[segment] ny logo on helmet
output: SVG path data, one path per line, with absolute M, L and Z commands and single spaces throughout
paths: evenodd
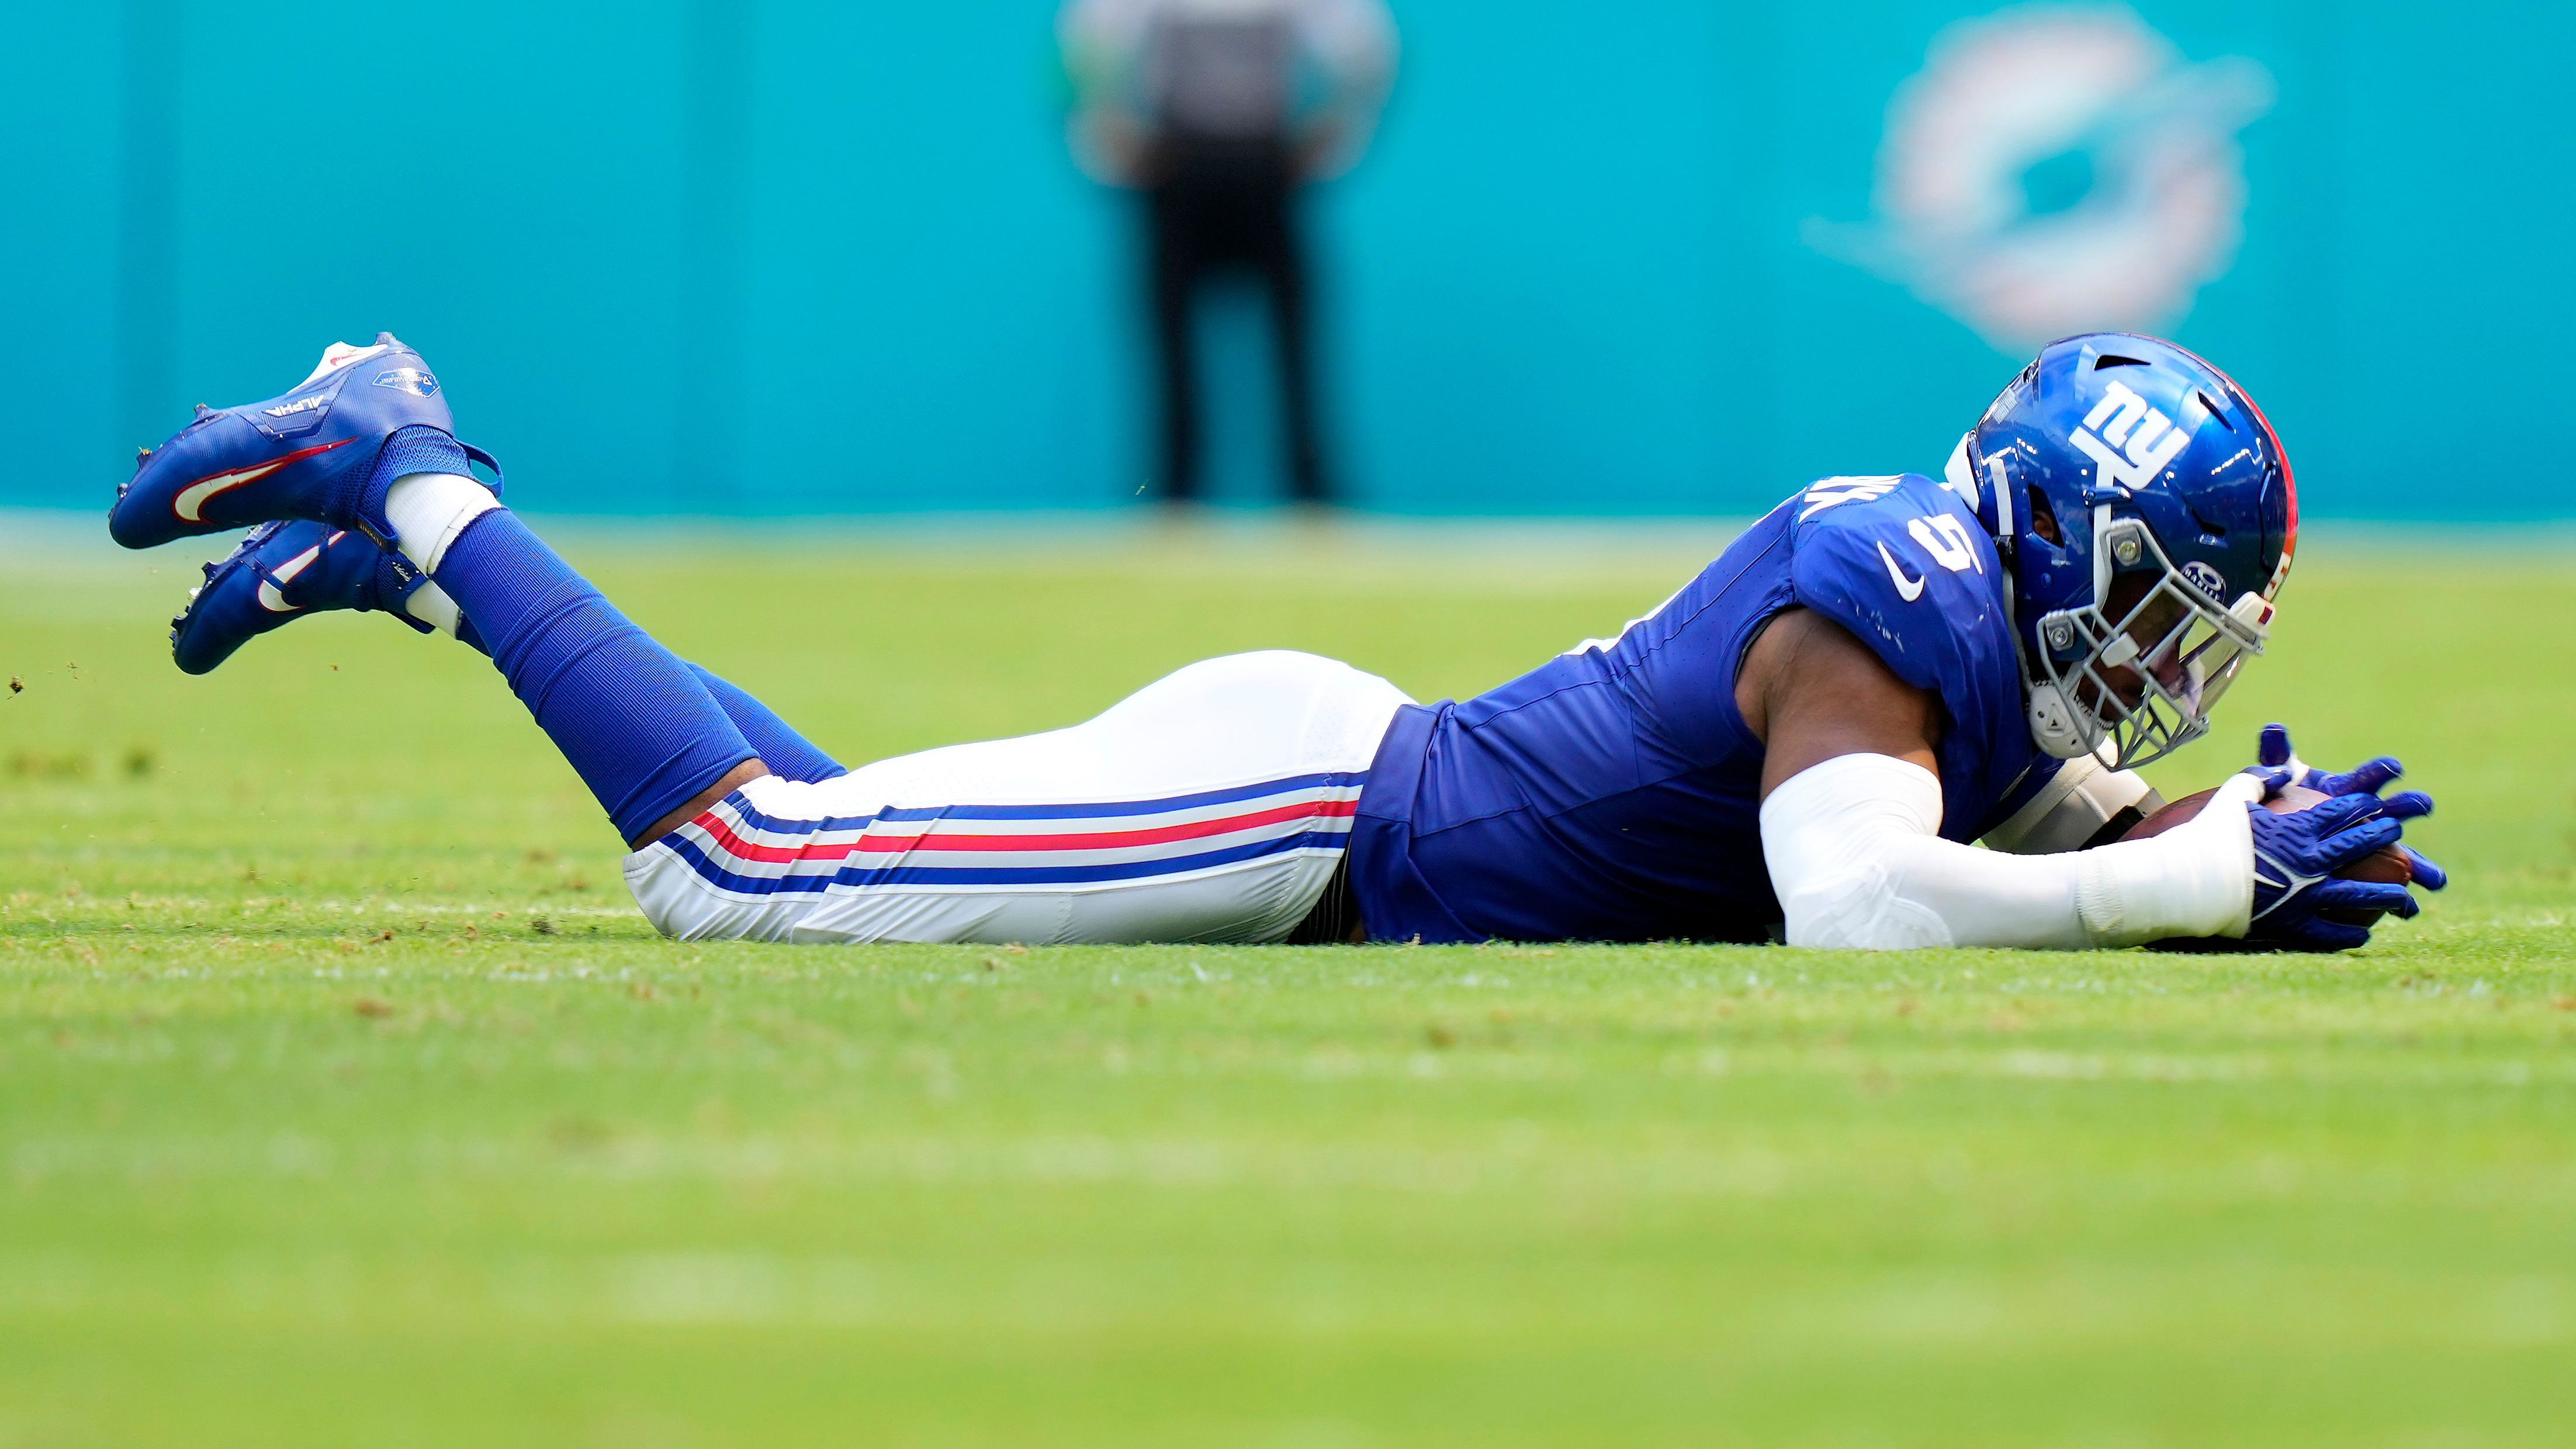
M 2135 392 L 2117 381 L 2111 383 L 2070 441 L 2100 466 L 2102 479 L 2133 491 L 2147 485 L 2187 446 L 2193 428 L 2177 426 Z

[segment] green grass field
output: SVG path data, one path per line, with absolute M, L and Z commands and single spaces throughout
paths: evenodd
M 27 530 L 0 563 L 0 785 L 0 1446 L 1054 1444 L 2549 1445 L 2576 1439 L 2576 670 L 2576 555 L 2397 563 L 2368 539 L 2312 534 L 2276 648 L 2162 783 L 2187 788 L 2242 763 L 2262 720 L 2291 719 L 2311 759 L 2400 752 L 2443 809 L 2413 834 L 2459 884 L 2365 953 L 2321 959 L 1976 953 L 1867 957 L 1734 948 L 1009 949 L 674 946 L 652 937 L 617 882 L 618 842 L 484 662 L 371 617 L 301 623 L 197 681 L 167 665 L 162 625 L 194 569 L 176 554 L 118 561 Z M 1426 698 L 1483 688 L 1655 604 L 1705 541 L 1607 535 L 1575 565 L 1491 538 L 1398 572 L 1403 537 L 1126 538 L 1094 530 L 1057 544 L 845 536 L 687 547 L 675 536 L 568 535 L 568 551 L 675 648 L 753 688 L 846 760 L 1072 722 L 1179 663 L 1243 647 L 1296 646 L 1351 659 Z

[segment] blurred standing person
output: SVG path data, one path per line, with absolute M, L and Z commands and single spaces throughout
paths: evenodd
M 1259 276 L 1271 299 L 1292 495 L 1307 506 L 1332 502 L 1315 413 L 1306 267 L 1297 214 L 1300 188 L 1347 171 L 1365 148 L 1393 78 L 1396 44 L 1392 22 L 1381 0 L 1071 0 L 1060 17 L 1060 37 L 1076 97 L 1069 131 L 1076 157 L 1095 179 L 1143 191 L 1150 228 L 1150 293 L 1163 403 L 1162 484 L 1171 503 L 1189 503 L 1199 496 L 1202 448 L 1191 306 L 1202 280 L 1225 267 L 1248 267 Z

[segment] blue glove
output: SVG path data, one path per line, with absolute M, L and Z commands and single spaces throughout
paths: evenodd
M 2365 791 L 2343 794 L 2303 811 L 2281 815 L 2257 804 L 2247 806 L 2252 823 L 2256 881 L 2248 942 L 2298 950 L 2335 951 L 2366 945 L 2370 932 L 2364 927 L 2322 918 L 2328 910 L 2376 910 L 2411 919 L 2421 909 L 2405 886 L 2339 879 L 2335 874 L 2401 837 L 2403 820 L 2431 814 L 2434 802 L 2421 792 L 2404 792 L 2384 800 Z M 2266 800 L 2293 782 L 2289 766 L 2248 771 L 2264 780 Z
M 2308 765 L 2296 756 L 2287 726 L 2274 722 L 2261 731 L 2258 747 L 2258 764 L 2265 769 L 2286 768 L 2291 772 L 2287 782 L 2336 796 L 2358 793 L 2375 793 L 2404 774 L 2402 763 L 2394 757 L 2378 756 L 2345 775 L 2330 773 Z
M 2261 730 L 2258 746 L 2258 772 L 2279 767 L 2291 771 L 2287 782 L 2330 795 L 2375 794 L 2404 774 L 2402 763 L 2395 757 L 2381 756 L 2368 761 L 2349 773 L 2333 774 L 2308 765 L 2296 756 L 2287 726 L 2274 722 Z M 2447 885 L 2447 872 L 2411 847 L 2400 845 L 2412 864 L 2415 883 L 2437 891 Z

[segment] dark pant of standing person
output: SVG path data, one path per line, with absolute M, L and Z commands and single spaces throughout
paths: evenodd
M 1148 196 L 1152 231 L 1152 288 L 1164 410 L 1163 486 L 1170 501 L 1194 501 L 1200 492 L 1202 435 L 1191 304 L 1203 279 L 1232 266 L 1256 272 L 1270 294 L 1292 496 L 1302 503 L 1329 502 L 1314 414 L 1303 258 L 1295 222 L 1297 175 L 1286 146 L 1272 142 L 1180 141 L 1167 146 Z

